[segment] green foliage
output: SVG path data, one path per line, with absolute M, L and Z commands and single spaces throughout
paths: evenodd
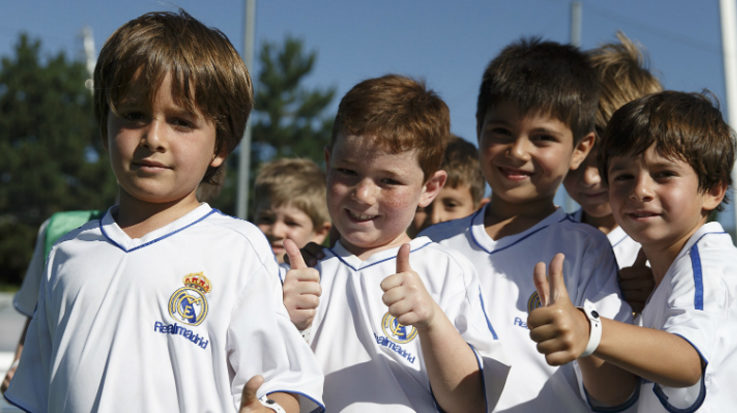
M 303 157 L 312 159 L 319 164 L 323 164 L 324 158 L 323 150 L 329 141 L 334 115 L 325 113 L 336 93 L 335 87 L 308 89 L 301 85 L 313 69 L 318 54 L 313 51 L 305 51 L 303 41 L 288 36 L 281 45 L 264 41 L 259 54 L 260 69 L 255 81 L 254 109 L 249 120 L 252 130 L 252 143 L 249 199 L 253 205 L 253 180 L 261 163 L 277 157 Z M 227 213 L 233 213 L 237 180 L 237 153 L 229 158 L 227 178 L 223 190 L 213 204 Z
M 0 282 L 19 283 L 30 258 L 36 231 L 42 222 L 54 212 L 73 209 L 104 209 L 114 201 L 115 182 L 107 163 L 93 115 L 91 94 L 84 86 L 87 75 L 84 63 L 67 60 L 63 52 L 45 58 L 40 55 L 41 43 L 21 33 L 13 56 L 3 56 L 0 62 L 0 233 L 4 234 L 0 242 Z
M 332 116 L 324 116 L 325 110 L 335 96 L 335 88 L 306 90 L 301 84 L 306 76 L 312 71 L 316 58 L 316 52 L 305 52 L 302 41 L 288 36 L 279 49 L 274 43 L 264 42 L 259 57 L 261 68 L 255 88 L 255 112 L 252 125 L 252 142 L 262 151 L 273 152 L 275 157 L 290 156 L 308 157 L 319 163 L 323 157 L 323 148 L 328 142 L 332 126 Z

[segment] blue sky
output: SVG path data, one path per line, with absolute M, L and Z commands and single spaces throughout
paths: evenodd
M 306 83 L 312 87 L 336 87 L 339 97 L 360 80 L 391 72 L 404 74 L 425 80 L 450 106 L 453 132 L 475 142 L 475 102 L 479 80 L 485 65 L 505 45 L 524 36 L 537 36 L 561 42 L 570 41 L 570 0 L 458 0 L 454 1 L 420 0 L 331 1 L 325 0 L 256 0 L 256 49 L 264 41 L 281 42 L 287 34 L 303 39 L 307 48 L 318 53 L 317 65 Z M 649 58 L 650 67 L 666 88 L 687 91 L 712 90 L 725 107 L 718 0 L 621 0 L 609 2 L 582 0 L 581 47 L 586 49 L 614 41 L 616 31 L 620 30 L 644 47 Z M 207 24 L 221 29 L 239 50 L 243 50 L 244 0 L 196 1 L 129 0 L 116 2 L 85 0 L 0 0 L 0 55 L 10 54 L 20 32 L 24 31 L 41 40 L 44 53 L 55 53 L 62 49 L 71 57 L 81 56 L 82 46 L 79 34 L 85 25 L 92 27 L 97 50 L 111 33 L 126 21 L 148 11 L 184 9 Z M 730 229 L 735 224 L 731 205 L 721 219 Z M 257 61 L 251 72 L 258 72 Z

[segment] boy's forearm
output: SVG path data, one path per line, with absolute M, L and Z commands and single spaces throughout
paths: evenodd
M 425 329 L 418 330 L 422 351 L 432 390 L 436 400 L 442 409 L 447 412 L 485 412 L 485 403 L 483 381 L 475 354 L 442 311 L 437 321 Z
M 602 340 L 594 355 L 634 374 L 659 384 L 672 387 L 685 387 L 695 384 L 700 379 L 702 370 L 701 359 L 695 348 L 683 338 L 664 331 L 636 326 L 608 319 L 602 319 Z
M 583 378 L 584 386 L 589 396 L 600 405 L 609 406 L 616 406 L 621 405 L 629 400 L 639 383 L 637 376 L 611 363 L 608 363 L 601 359 L 595 356 L 590 356 L 577 359 Z

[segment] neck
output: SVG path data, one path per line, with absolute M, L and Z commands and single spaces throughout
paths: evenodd
M 492 193 L 492 199 L 486 209 L 484 220 L 484 225 L 488 234 L 495 240 L 510 235 L 516 234 L 524 231 L 530 228 L 557 210 L 551 199 L 543 202 L 539 201 L 532 203 L 514 204 L 499 199 L 495 200 Z
M 599 229 L 602 233 L 608 234 L 618 226 L 612 214 L 602 217 L 594 217 L 587 214 L 586 215 L 585 210 L 582 214 L 581 222 L 583 222 L 593 226 Z
M 150 232 L 167 225 L 197 208 L 200 204 L 194 195 L 176 201 L 160 203 L 152 203 L 143 201 L 132 197 L 121 190 L 119 207 L 114 217 L 119 227 L 131 238 L 139 238 Z

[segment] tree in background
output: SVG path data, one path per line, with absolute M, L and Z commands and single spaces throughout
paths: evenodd
M 329 141 L 333 120 L 333 114 L 325 114 L 336 92 L 335 87 L 308 89 L 303 86 L 303 82 L 313 69 L 318 53 L 305 51 L 303 41 L 292 37 L 287 37 L 281 45 L 267 41 L 263 43 L 259 55 L 260 68 L 254 84 L 254 109 L 249 120 L 252 130 L 251 171 L 250 170 L 249 199 L 253 205 L 253 180 L 260 164 L 273 158 L 286 156 L 310 158 L 319 164 L 325 163 L 323 150 Z M 230 156 L 228 166 L 228 174 L 223 190 L 214 205 L 228 213 L 233 213 L 237 180 L 237 156 Z
M 41 42 L 21 33 L 14 50 L 15 56 L 4 56 L 0 61 L 0 235 L 0 283 L 19 283 L 31 256 L 35 235 L 40 224 L 54 212 L 75 209 L 102 209 L 113 203 L 115 195 L 115 181 L 107 162 L 94 118 L 90 91 L 84 87 L 88 77 L 84 62 L 68 61 L 62 51 L 54 56 L 40 57 Z

